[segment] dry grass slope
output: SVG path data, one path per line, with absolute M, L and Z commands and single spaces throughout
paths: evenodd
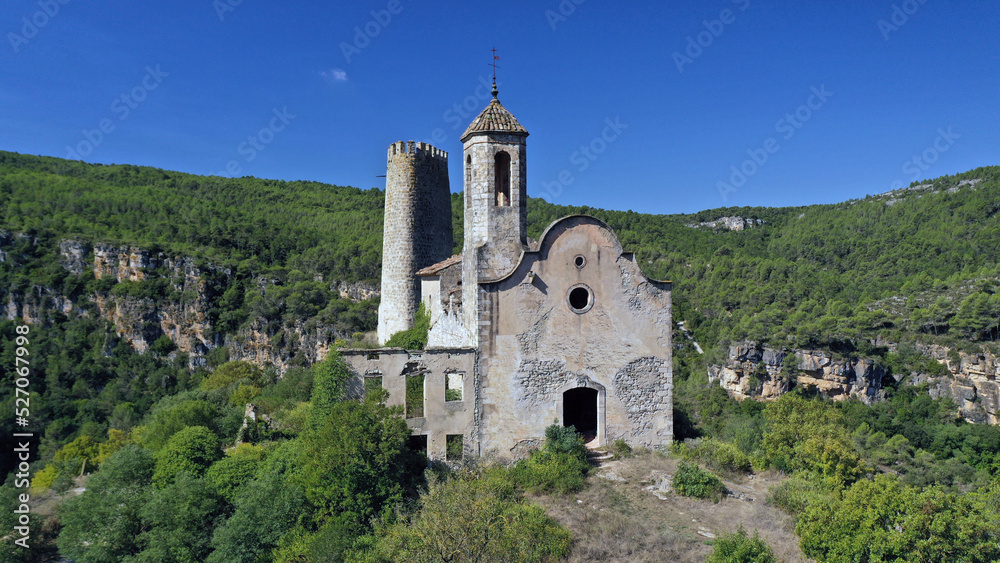
M 756 530 L 771 547 L 778 559 L 789 563 L 807 561 L 799 548 L 791 518 L 778 509 L 765 503 L 768 488 L 784 479 L 780 475 L 765 473 L 752 479 L 737 476 L 723 481 L 728 488 L 745 496 L 743 500 L 728 496 L 718 503 L 684 497 L 671 492 L 661 493 L 662 500 L 648 490 L 650 474 L 656 470 L 672 477 L 679 461 L 659 454 L 643 453 L 634 457 L 607 463 L 589 476 L 587 487 L 581 492 L 564 496 L 536 496 L 531 499 L 545 508 L 548 514 L 573 532 L 574 543 L 569 562 L 599 561 L 660 562 L 703 562 L 712 550 L 711 537 L 735 531 L 741 524 L 751 536 Z

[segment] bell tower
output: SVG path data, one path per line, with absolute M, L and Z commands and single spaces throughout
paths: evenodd
M 515 267 L 526 244 L 526 139 L 529 133 L 499 101 L 497 87 L 494 79 L 491 102 L 471 123 L 461 138 L 463 145 L 464 195 L 465 214 L 463 257 L 463 311 L 467 327 L 477 341 L 479 318 L 479 283 L 496 279 Z

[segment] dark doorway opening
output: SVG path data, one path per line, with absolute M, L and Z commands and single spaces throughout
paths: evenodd
M 584 436 L 584 441 L 589 442 L 597 438 L 598 426 L 598 390 L 589 388 L 581 387 L 568 390 L 563 394 L 563 411 L 564 427 L 574 426 L 577 432 Z

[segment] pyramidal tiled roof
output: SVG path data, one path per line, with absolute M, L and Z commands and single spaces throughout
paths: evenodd
M 509 133 L 528 135 L 526 130 L 509 111 L 504 108 L 497 98 L 494 91 L 494 97 L 487 106 L 472 122 L 463 134 L 460 140 L 463 142 L 473 134 L 490 132 Z

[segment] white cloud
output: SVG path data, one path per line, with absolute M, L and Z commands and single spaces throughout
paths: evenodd
M 329 83 L 344 82 L 348 80 L 347 74 L 345 70 L 338 68 L 331 68 L 326 70 L 320 71 L 320 76 Z

